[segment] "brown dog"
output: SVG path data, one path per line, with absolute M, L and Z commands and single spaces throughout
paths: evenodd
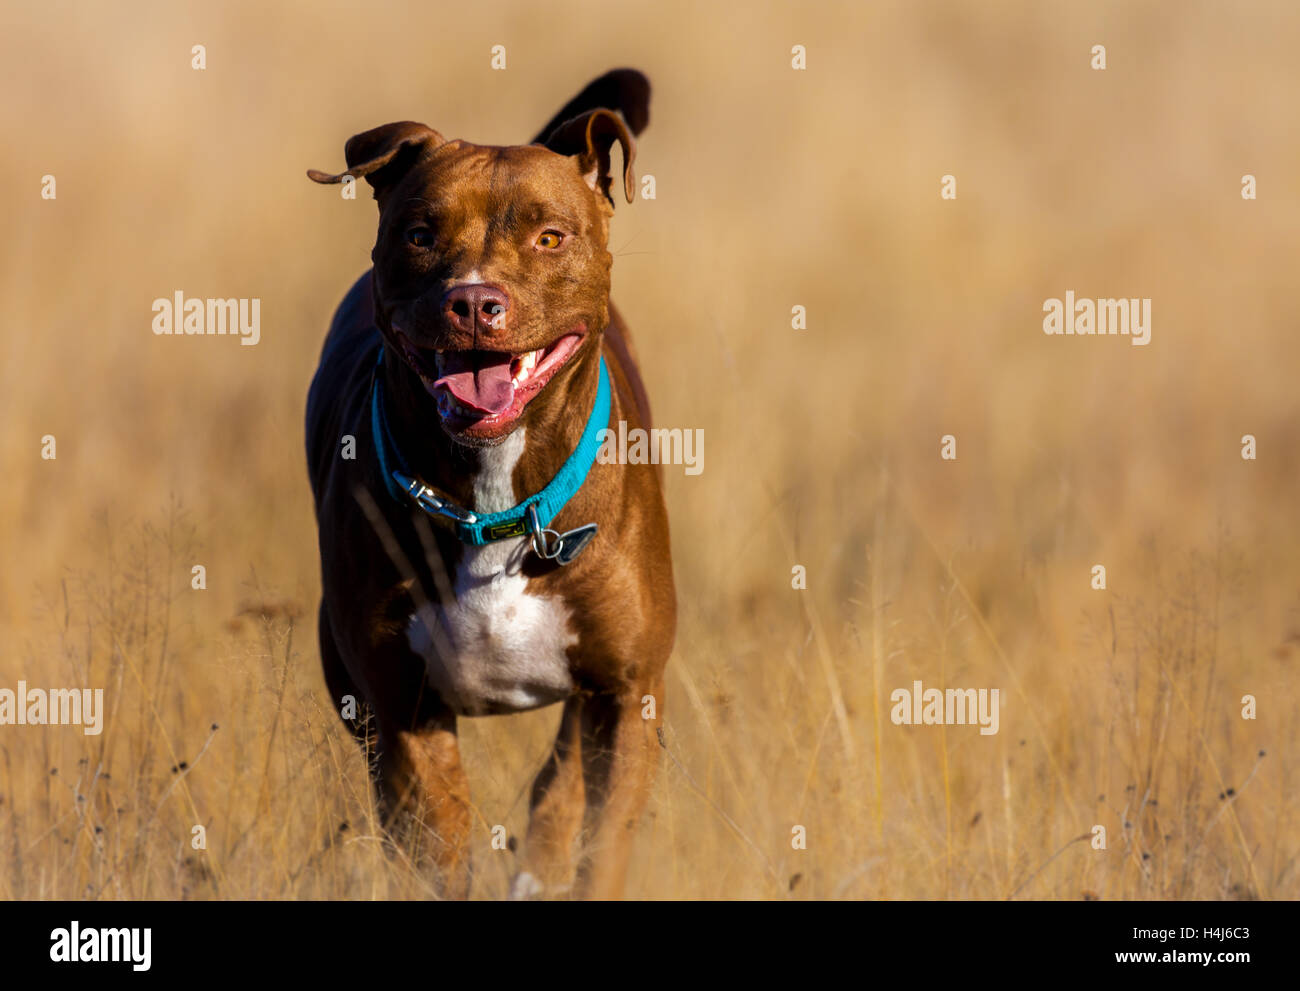
M 411 840 L 437 867 L 445 893 L 463 898 L 469 891 L 470 796 L 457 745 L 457 717 L 510 713 L 564 701 L 555 750 L 533 786 L 529 829 L 512 893 L 618 897 L 631 843 L 655 770 L 664 670 L 674 638 L 676 611 L 666 513 L 656 466 L 592 463 L 596 431 L 649 426 L 648 406 L 625 326 L 610 304 L 611 146 L 622 145 L 622 192 L 634 199 L 633 138 L 648 121 L 649 84 L 639 72 L 618 69 L 594 81 L 556 116 L 529 146 L 495 147 L 448 140 L 421 123 L 392 123 L 355 136 L 346 143 L 346 172 L 308 175 L 327 184 L 363 177 L 373 186 L 380 216 L 372 269 L 353 286 L 334 317 L 308 397 L 306 432 L 323 567 L 318 639 L 327 683 L 338 704 L 349 695 L 371 708 L 369 728 L 352 724 L 376 750 L 376 782 L 389 823 L 417 826 Z

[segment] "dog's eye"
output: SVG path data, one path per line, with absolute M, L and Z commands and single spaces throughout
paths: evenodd
M 434 236 L 432 231 L 426 227 L 415 227 L 407 231 L 407 239 L 410 244 L 417 247 L 430 247 L 434 241 Z
M 564 237 L 563 233 L 555 230 L 548 229 L 540 234 L 535 243 L 537 247 L 545 249 L 554 249 L 559 247 L 563 243 Z

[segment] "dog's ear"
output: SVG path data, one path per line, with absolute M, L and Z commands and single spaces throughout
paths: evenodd
M 648 124 L 651 87 L 648 78 L 636 69 L 622 68 L 610 71 L 592 81 L 572 99 L 544 126 L 531 143 L 545 145 L 550 137 L 560 126 L 590 110 L 603 108 L 621 113 L 633 136 L 639 136 Z
M 616 139 L 621 146 L 623 157 L 623 186 L 628 203 L 633 202 L 635 194 L 635 175 L 633 168 L 635 157 L 635 143 L 627 125 L 618 113 L 602 108 L 589 111 L 558 126 L 545 141 L 546 147 L 561 154 L 577 156 L 587 183 L 593 190 L 603 194 L 613 206 L 611 169 L 612 159 L 612 145 Z
M 345 147 L 345 157 L 348 167 L 343 173 L 330 174 L 314 169 L 307 170 L 308 177 L 319 183 L 341 183 L 345 176 L 366 179 L 374 189 L 375 198 L 381 201 L 385 192 L 404 175 L 422 151 L 432 150 L 447 142 L 440 134 L 423 124 L 406 121 L 386 124 L 356 135 L 348 140 Z

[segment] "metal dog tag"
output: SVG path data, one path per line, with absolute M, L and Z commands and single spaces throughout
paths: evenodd
M 535 506 L 530 504 L 526 512 L 526 524 L 534 552 L 544 560 L 553 560 L 563 566 L 573 561 L 597 533 L 598 529 L 597 524 L 587 524 L 561 534 L 548 528 L 541 528 Z
M 598 527 L 594 523 L 579 527 L 561 534 L 558 539 L 555 557 L 559 564 L 566 565 L 575 559 L 597 533 Z

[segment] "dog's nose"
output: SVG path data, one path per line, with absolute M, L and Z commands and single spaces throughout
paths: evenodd
M 504 330 L 510 307 L 510 298 L 503 290 L 484 284 L 470 284 L 452 287 L 445 295 L 442 302 L 443 314 L 451 326 L 462 332 L 471 333 L 477 329 L 490 331 L 495 330 Z

